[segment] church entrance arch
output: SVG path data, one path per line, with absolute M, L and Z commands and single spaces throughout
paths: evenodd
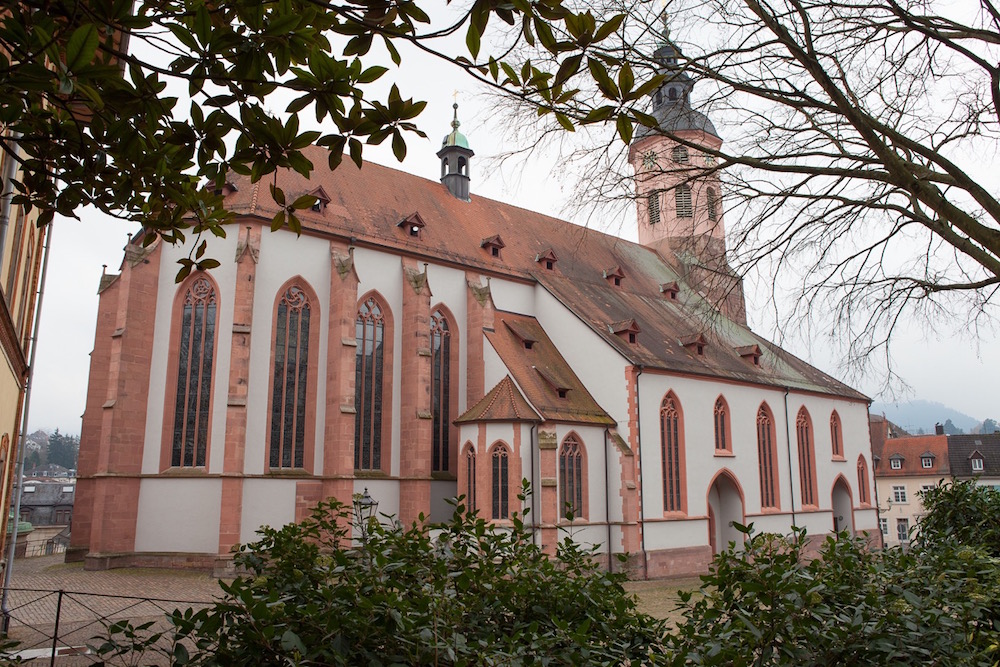
M 709 489 L 708 496 L 709 541 L 712 548 L 713 554 L 727 548 L 730 542 L 734 542 L 738 545 L 742 545 L 744 536 L 734 527 L 734 523 L 745 523 L 745 510 L 742 490 L 735 478 L 728 470 L 722 470 L 716 476 Z
M 854 535 L 853 510 L 853 506 L 850 488 L 843 476 L 839 476 L 833 487 L 832 495 L 833 527 L 835 532 L 847 531 L 850 534 Z

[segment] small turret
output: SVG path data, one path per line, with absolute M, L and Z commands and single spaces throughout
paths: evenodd
M 453 196 L 464 201 L 470 201 L 470 162 L 474 153 L 470 147 L 467 139 L 459 130 L 460 123 L 457 117 L 458 102 L 453 104 L 454 116 L 452 123 L 452 132 L 444 137 L 441 148 L 436 155 L 441 159 L 441 182 L 446 186 Z

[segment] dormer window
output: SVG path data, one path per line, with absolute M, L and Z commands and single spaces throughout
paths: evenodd
M 761 348 L 756 344 L 746 346 L 740 346 L 735 348 L 736 352 L 745 360 L 751 363 L 755 366 L 760 366 Z
M 315 197 L 315 200 L 309 209 L 314 212 L 321 213 L 324 211 L 327 205 L 331 200 L 323 188 L 320 186 L 309 192 L 308 195 Z
M 615 286 L 620 287 L 625 276 L 625 274 L 618 265 L 606 270 L 603 273 L 603 277 Z
M 218 195 L 227 196 L 233 193 L 239 191 L 235 184 L 227 180 L 222 186 L 214 189 L 214 194 Z
M 531 350 L 536 342 L 536 340 L 531 332 L 514 322 L 510 322 L 504 319 L 504 323 L 507 328 L 518 340 L 525 350 Z
M 929 469 L 933 467 L 934 460 L 935 456 L 929 452 L 921 455 L 921 467 L 924 469 Z
M 971 453 L 969 458 L 970 458 L 972 470 L 974 472 L 982 472 L 984 469 L 984 460 L 982 454 L 977 450 Z M 977 444 L 980 444 L 980 441 L 977 441 Z
M 550 247 L 543 252 L 536 255 L 535 261 L 543 266 L 547 270 L 553 270 L 557 259 Z
M 898 456 L 890 457 L 890 468 L 893 470 L 901 470 L 902 466 L 902 457 Z
M 679 284 L 675 281 L 667 283 L 660 284 L 660 292 L 668 299 L 676 301 L 679 293 Z
M 422 231 L 426 224 L 418 212 L 414 212 L 396 224 L 398 227 L 404 230 L 407 236 L 418 239 L 422 237 Z
M 491 257 L 497 258 L 501 258 L 501 250 L 505 245 L 499 235 L 496 235 L 482 240 L 481 247 L 487 250 Z
M 641 331 L 634 319 L 629 319 L 613 323 L 609 327 L 612 332 L 632 344 L 637 344 L 637 334 Z
M 557 377 L 552 372 L 547 369 L 535 366 L 534 369 L 555 392 L 558 398 L 564 399 L 568 397 L 568 393 L 571 389 L 566 382 Z
M 703 356 L 708 343 L 703 334 L 699 333 L 680 339 L 682 346 L 699 356 Z

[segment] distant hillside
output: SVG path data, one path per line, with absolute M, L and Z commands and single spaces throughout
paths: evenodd
M 927 434 L 933 434 L 936 423 L 944 424 L 950 419 L 955 426 L 967 434 L 980 425 L 980 421 L 970 416 L 937 402 L 921 400 L 914 400 L 903 403 L 891 404 L 877 402 L 873 403 L 870 409 L 870 413 L 880 415 L 884 413 L 887 418 L 910 433 L 916 435 L 922 430 Z

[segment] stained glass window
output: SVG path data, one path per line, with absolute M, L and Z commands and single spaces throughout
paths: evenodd
M 171 458 L 171 466 L 200 467 L 206 465 L 210 405 L 214 352 L 217 301 L 214 288 L 207 278 L 202 277 L 193 281 L 185 294 L 181 314 L 178 356 L 177 386 Z
M 576 518 L 584 517 L 583 490 L 583 446 L 574 435 L 570 434 L 563 441 L 559 454 L 559 516 L 565 516 L 570 513 Z
M 660 411 L 661 421 L 661 437 L 664 508 L 664 512 L 682 512 L 683 508 L 682 471 L 681 465 L 682 449 L 680 427 L 680 414 L 676 397 L 671 392 L 663 400 Z
M 355 470 L 373 470 L 381 468 L 382 421 L 382 396 L 384 381 L 384 349 L 385 323 L 382 309 L 373 296 L 360 305 L 356 321 L 356 347 L 355 409 Z
M 811 429 L 811 422 L 807 410 L 803 408 L 798 411 L 796 422 L 796 430 L 800 477 L 801 501 L 803 505 L 815 505 L 815 473 L 814 450 Z
M 309 342 L 311 308 L 305 293 L 300 287 L 293 285 L 286 290 L 278 303 L 275 332 L 273 381 L 271 401 L 271 422 L 269 464 L 270 468 L 304 468 L 304 460 Z
M 493 448 L 492 459 L 492 519 L 509 519 L 509 494 L 508 479 L 509 457 L 507 448 L 501 444 Z
M 450 375 L 451 353 L 451 335 L 447 317 L 440 311 L 434 311 L 431 316 L 431 328 L 430 337 L 432 356 L 431 360 L 432 372 L 431 399 L 432 425 L 432 471 L 448 471 L 450 467 L 449 455 L 450 445 Z
M 759 468 L 762 507 L 773 508 L 778 507 L 776 459 L 776 448 L 773 421 L 769 410 L 762 404 L 758 410 L 757 419 L 757 428 Z
M 714 414 L 715 448 L 716 452 L 726 452 L 731 451 L 729 441 L 730 436 L 729 429 L 729 420 L 728 407 L 723 397 L 719 396 L 716 401 L 714 408 Z

